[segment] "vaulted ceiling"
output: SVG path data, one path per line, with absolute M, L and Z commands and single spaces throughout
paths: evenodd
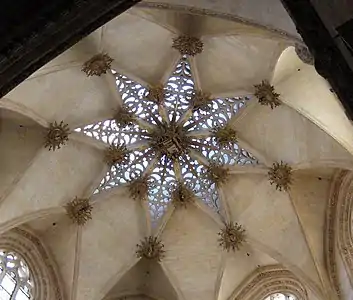
M 330 299 L 333 295 L 324 261 L 324 229 L 325 212 L 333 174 L 339 169 L 353 170 L 352 128 L 334 94 L 313 67 L 302 62 L 295 53 L 294 46 L 299 41 L 283 8 L 274 3 L 273 10 L 256 15 L 242 2 L 229 6 L 230 14 L 239 14 L 237 19 L 224 16 L 226 8 L 211 1 L 200 1 L 199 10 L 188 11 L 189 3 L 175 5 L 169 0 L 168 6 L 147 1 L 114 19 L 39 70 L 0 101 L 1 145 L 0 192 L 0 233 L 17 226 L 23 226 L 37 234 L 55 258 L 68 299 L 96 300 L 132 296 L 136 299 L 232 299 L 241 292 L 249 276 L 265 267 L 279 265 L 289 271 L 303 283 L 310 299 Z M 79 132 L 71 132 L 68 144 L 53 152 L 43 147 L 45 129 L 51 122 L 63 120 L 73 129 L 112 118 L 123 99 L 117 88 L 115 74 L 111 71 L 101 76 L 87 77 L 81 66 L 96 53 L 107 53 L 113 59 L 112 69 L 145 86 L 164 84 L 180 59 L 180 53 L 171 47 L 174 38 L 181 34 L 196 35 L 203 41 L 203 53 L 189 59 L 196 87 L 211 94 L 215 98 L 246 96 L 250 99 L 229 121 L 238 134 L 238 143 L 258 160 L 259 164 L 230 166 L 229 181 L 218 190 L 223 212 L 213 211 L 200 197 L 186 209 L 177 209 L 169 204 L 161 217 L 153 224 L 147 203 L 133 200 L 124 184 L 93 195 L 107 171 L 104 161 L 104 144 Z M 224 252 L 217 242 L 218 234 L 224 222 L 237 221 L 246 228 L 247 242 L 236 252 Z M 63 206 L 77 196 L 90 198 L 93 208 L 92 219 L 83 226 L 77 226 L 67 217 Z M 135 257 L 136 245 L 144 237 L 154 234 L 162 240 L 166 254 L 161 262 L 151 262 Z M 294 179 L 290 191 L 278 191 L 269 182 L 267 173 L 272 164 L 283 160 L 292 167 Z M 274 109 L 259 104 L 254 94 L 254 85 L 267 79 L 280 94 L 282 104 Z M 214 16 L 208 16 L 210 10 L 217 12 Z

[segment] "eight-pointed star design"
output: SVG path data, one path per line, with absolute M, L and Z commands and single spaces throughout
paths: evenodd
M 164 86 L 159 88 L 163 95 L 161 101 L 153 101 L 151 94 L 151 88 L 146 87 L 112 70 L 116 79 L 117 89 L 123 102 L 121 107 L 133 114 L 135 122 L 131 124 L 121 124 L 117 118 L 105 120 L 79 128 L 75 130 L 110 145 L 125 145 L 129 152 L 127 160 L 120 164 L 112 165 L 94 193 L 113 188 L 122 184 L 126 184 L 142 177 L 146 177 L 149 183 L 148 200 L 152 221 L 155 221 L 163 215 L 171 198 L 171 193 L 178 183 L 182 183 L 191 190 L 203 201 L 216 211 L 220 211 L 219 196 L 216 183 L 211 180 L 206 170 L 210 164 L 214 164 L 224 166 L 238 164 L 258 164 L 257 160 L 251 154 L 234 143 L 230 147 L 220 146 L 213 134 L 215 129 L 224 127 L 245 103 L 248 97 L 218 98 L 211 98 L 206 106 L 198 107 L 192 104 L 195 96 L 198 92 L 194 82 L 188 56 L 184 55 L 178 62 L 174 70 Z

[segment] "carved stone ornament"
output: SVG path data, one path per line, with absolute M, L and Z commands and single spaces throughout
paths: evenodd
M 58 272 L 56 261 L 52 254 L 43 243 L 43 240 L 38 235 L 24 227 L 20 226 L 7 231 L 1 234 L 0 245 L 0 249 L 18 254 L 20 259 L 13 260 L 11 256 L 7 258 L 7 255 L 3 255 L 0 259 L 2 267 L 7 265 L 5 260 L 9 259 L 11 268 L 16 276 L 15 279 L 17 288 L 24 289 L 30 297 L 20 297 L 24 295 L 12 295 L 14 299 L 48 300 L 49 299 L 62 300 L 66 299 L 65 294 L 64 282 Z M 21 258 L 30 267 L 29 272 L 21 272 L 23 269 L 20 262 Z
M 128 186 L 129 191 L 130 195 L 134 200 L 138 200 L 143 201 L 147 199 L 148 193 L 149 184 L 147 178 L 148 177 L 141 177 L 131 182 Z
M 177 208 L 181 207 L 185 208 L 190 204 L 192 204 L 195 200 L 195 196 L 193 192 L 183 184 L 181 183 L 179 183 L 176 188 L 172 193 L 172 201 L 173 205 Z
M 159 125 L 156 129 L 151 135 L 151 146 L 160 156 L 165 155 L 170 159 L 174 160 L 178 158 L 184 154 L 188 152 L 190 141 L 184 130 L 182 126 L 178 126 L 176 123 L 172 122 L 168 124 L 164 123 Z
M 239 250 L 241 246 L 245 241 L 246 237 L 245 230 L 242 226 L 237 223 L 229 222 L 230 223 L 226 223 L 224 229 L 223 227 L 219 233 L 218 232 L 219 237 L 218 242 L 219 240 L 219 245 L 225 250 L 229 252 L 230 250 L 235 251 L 235 250 Z
M 234 291 L 232 299 L 237 300 L 242 300 L 265 299 L 269 296 L 280 292 L 281 293 L 293 295 L 294 299 L 307 300 L 309 299 L 305 286 L 294 274 L 280 265 L 269 265 L 265 266 L 260 266 L 255 270 L 246 278 L 243 281 Z
M 260 83 L 262 84 L 254 85 L 255 89 L 255 94 L 254 92 L 255 97 L 257 97 L 260 104 L 270 106 L 271 108 L 272 109 L 280 105 L 281 105 L 280 94 L 276 93 L 274 88 L 268 81 L 265 80 Z
M 85 72 L 88 77 L 91 76 L 100 76 L 107 73 L 107 71 L 111 69 L 111 66 L 113 59 L 106 54 L 101 53 L 94 56 L 89 60 L 84 63 L 82 67 L 82 71 Z
M 219 186 L 225 183 L 229 177 L 229 170 L 221 165 L 216 164 L 211 162 L 207 169 L 208 177 L 209 177 L 211 181 L 215 182 L 216 185 Z
M 213 133 L 216 140 L 220 147 L 222 147 L 231 148 L 237 141 L 237 134 L 236 132 L 231 126 L 227 125 L 225 126 L 216 128 Z
M 160 240 L 156 237 L 152 236 L 148 236 L 150 237 L 146 237 L 139 243 L 141 244 L 137 244 L 136 256 L 139 258 L 143 258 L 151 260 L 151 259 L 159 261 L 161 261 L 165 255 L 164 246 Z
M 163 85 L 156 85 L 158 86 L 153 86 L 149 87 L 148 94 L 146 98 L 149 100 L 154 102 L 158 104 L 159 105 L 161 105 L 164 101 L 165 94 L 164 87 Z
M 127 149 L 124 145 L 111 145 L 110 147 L 106 149 L 104 159 L 106 163 L 110 166 L 117 165 L 115 164 L 120 164 L 125 161 L 126 161 L 128 157 L 128 153 L 129 153 Z
M 330 195 L 328 200 L 326 222 L 325 243 L 325 258 L 329 276 L 332 284 L 339 298 L 342 294 L 340 282 L 340 268 L 337 263 L 337 257 L 340 256 L 342 260 L 350 282 L 353 282 L 353 244 L 351 236 L 351 228 L 352 224 L 351 217 L 351 213 L 353 205 L 352 197 L 353 185 L 353 173 L 347 170 L 343 170 L 336 173 L 332 181 Z
M 114 118 L 115 122 L 122 127 L 130 126 L 134 124 L 135 120 L 133 113 L 128 110 L 125 106 L 121 106 L 115 115 Z
M 303 62 L 310 65 L 314 65 L 315 61 L 314 58 L 307 47 L 305 45 L 297 43 L 295 46 L 295 51 L 297 55 L 300 59 Z
M 210 104 L 211 100 L 211 95 L 210 93 L 206 93 L 199 90 L 197 91 L 195 91 L 191 99 L 191 104 L 193 108 L 194 111 L 197 110 L 209 111 L 211 109 Z
M 282 161 L 280 163 L 276 162 L 272 164 L 274 165 L 270 169 L 268 173 L 269 178 L 271 185 L 275 185 L 276 186 L 276 190 L 283 191 L 281 190 L 288 191 L 290 188 L 290 186 L 292 182 L 292 168 L 287 164 Z
M 75 223 L 79 225 L 85 225 L 88 220 L 92 219 L 92 215 L 91 215 L 93 207 L 92 206 L 89 202 L 89 199 L 84 198 L 80 198 L 74 197 L 76 198 L 66 204 L 65 207 L 67 214 L 71 220 Z
M 198 38 L 184 35 L 173 39 L 173 43 L 172 47 L 179 51 L 181 55 L 185 55 L 194 56 L 201 53 L 203 50 L 203 42 Z
M 162 87 L 147 86 L 117 72 L 111 74 L 115 77 L 116 87 L 122 101 L 117 109 L 115 117 L 77 128 L 75 132 L 81 132 L 91 138 L 97 139 L 109 147 L 112 142 L 116 145 L 125 145 L 129 151 L 129 161 L 116 165 L 111 166 L 94 192 L 96 194 L 123 185 L 128 193 L 130 188 L 132 196 L 136 199 L 145 199 L 147 203 L 141 203 L 147 205 L 153 223 L 160 219 L 167 211 L 172 201 L 172 193 L 181 181 L 197 195 L 197 200 L 202 201 L 218 214 L 220 210 L 220 191 L 212 178 L 221 184 L 227 174 L 224 169 L 215 169 L 211 178 L 208 173 L 208 160 L 220 165 L 232 166 L 238 164 L 258 165 L 258 160 L 249 152 L 236 143 L 227 149 L 219 146 L 214 137 L 214 128 L 220 124 L 227 125 L 246 103 L 250 97 L 238 97 L 212 98 L 209 111 L 195 111 L 191 103 L 193 94 L 199 100 L 194 99 L 196 107 L 208 100 L 208 95 L 199 93 L 194 89 L 197 85 L 193 77 L 190 59 L 187 55 L 179 56 L 179 58 L 169 76 L 163 81 L 165 94 L 163 101 L 159 106 L 155 103 L 162 101 Z M 146 185 L 138 181 L 130 186 L 131 182 L 139 178 L 148 176 L 148 186 L 149 190 L 146 196 Z M 231 134 L 224 137 L 220 136 L 221 141 L 234 141 Z M 124 125 L 134 122 L 130 127 Z
M 56 121 L 52 123 L 50 123 L 50 124 L 45 137 L 45 148 L 49 148 L 49 150 L 51 150 L 55 151 L 56 149 L 60 149 L 62 145 L 66 145 L 65 144 L 68 140 L 68 138 L 70 131 L 68 124 L 64 124 L 62 120 L 59 125 Z

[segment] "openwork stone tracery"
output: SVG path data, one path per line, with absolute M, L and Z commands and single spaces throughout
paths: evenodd
M 297 300 L 296 297 L 288 293 L 275 293 L 270 295 L 264 300 Z
M 120 108 L 115 115 L 114 119 L 117 124 L 123 127 L 133 125 L 134 121 L 135 121 L 134 118 L 133 113 L 130 112 L 127 107 L 124 106 Z
M 231 98 L 211 98 L 210 94 L 199 91 L 195 87 L 188 56 L 197 54 L 201 51 L 200 43 L 192 39 L 194 45 L 188 50 L 188 54 L 181 57 L 175 69 L 165 84 L 145 87 L 123 75 L 112 71 L 116 77 L 117 89 L 121 96 L 122 102 L 113 118 L 83 127 L 76 130 L 101 141 L 115 148 L 125 147 L 129 150 L 128 159 L 112 161 L 111 168 L 102 181 L 95 193 L 113 188 L 121 184 L 127 184 L 131 198 L 147 200 L 153 222 L 161 217 L 167 206 L 173 199 L 173 192 L 181 184 L 217 212 L 220 211 L 218 188 L 224 182 L 228 175 L 227 166 L 237 164 L 241 165 L 250 164 L 257 164 L 257 160 L 248 152 L 238 146 L 235 131 L 227 125 L 230 120 L 246 102 L 248 98 L 235 97 Z
M 32 275 L 27 264 L 18 254 L 14 252 L 1 249 L 0 252 L 0 299 L 31 299 L 33 286 Z

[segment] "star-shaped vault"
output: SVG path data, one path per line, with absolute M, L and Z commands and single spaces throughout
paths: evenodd
M 126 147 L 127 153 L 126 159 L 119 163 L 112 164 L 95 192 L 96 193 L 122 185 L 127 185 L 142 179 L 147 183 L 148 189 L 146 197 L 149 205 L 152 221 L 155 221 L 162 216 L 171 200 L 173 191 L 181 184 L 190 190 L 209 206 L 217 212 L 221 212 L 221 204 L 219 200 L 217 174 L 213 174 L 215 169 L 227 172 L 227 166 L 237 164 L 241 165 L 258 163 L 256 158 L 236 143 L 235 131 L 228 125 L 231 119 L 248 100 L 248 97 L 216 98 L 196 88 L 188 55 L 182 55 L 169 78 L 164 85 L 149 87 L 143 85 L 114 70 L 110 70 L 116 79 L 116 91 L 121 99 L 120 105 L 117 109 L 115 118 L 104 120 L 75 129 L 76 132 L 81 132 L 109 145 Z M 228 138 L 232 133 L 234 138 Z M 126 121 L 126 116 L 131 119 Z

